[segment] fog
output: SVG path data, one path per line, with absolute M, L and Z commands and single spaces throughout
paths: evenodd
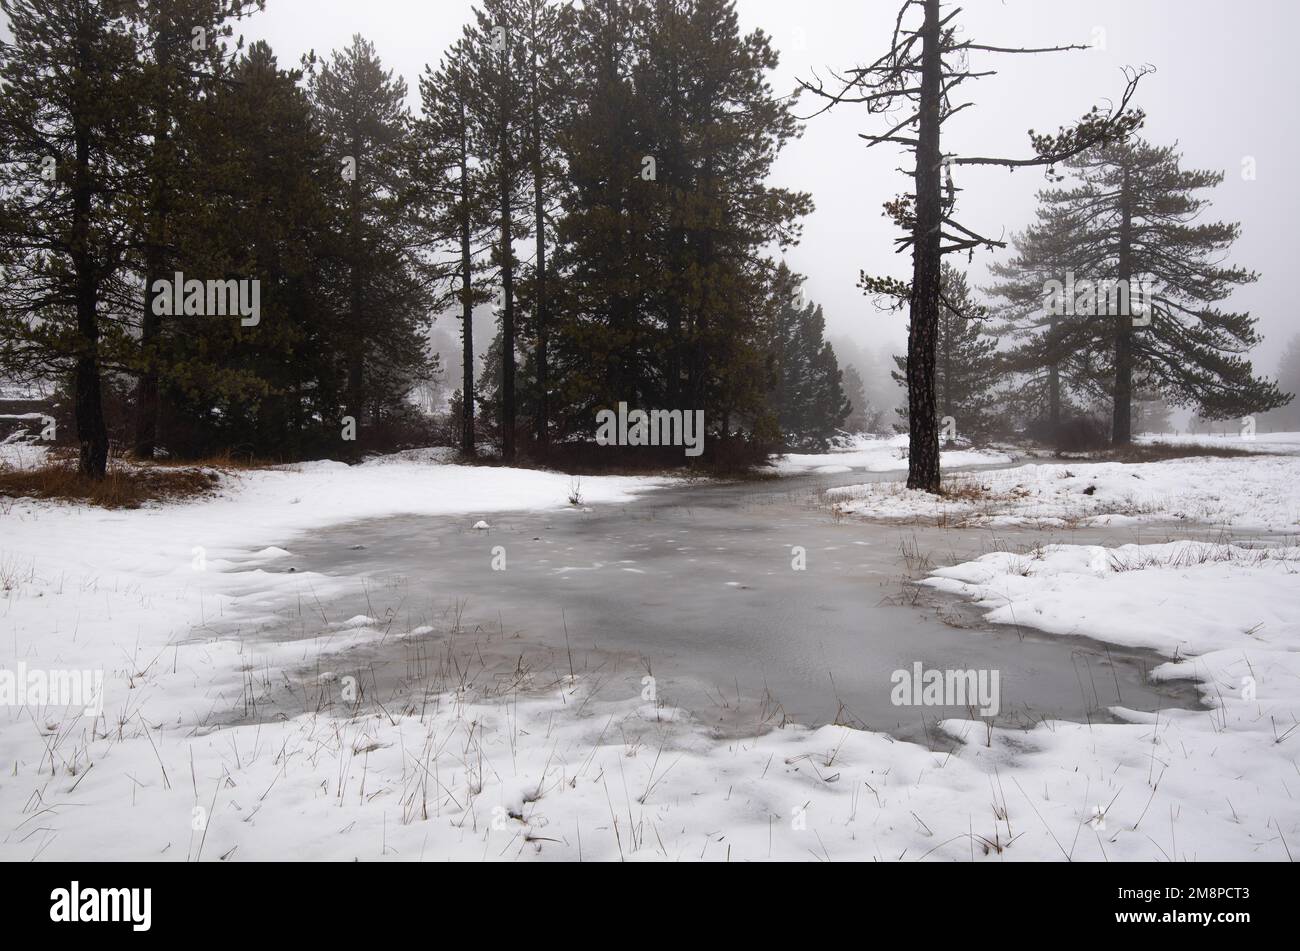
M 1015 47 L 1086 43 L 1092 50 L 1040 55 L 974 54 L 973 67 L 999 69 L 999 75 L 966 85 L 976 104 L 946 126 L 945 150 L 969 154 L 1026 155 L 1028 129 L 1054 129 L 1123 92 L 1122 66 L 1152 64 L 1158 71 L 1142 80 L 1136 102 L 1149 113 L 1143 136 L 1158 144 L 1177 142 L 1188 166 L 1226 171 L 1210 214 L 1244 225 L 1232 260 L 1261 273 L 1259 283 L 1239 290 L 1229 304 L 1257 315 L 1265 341 L 1256 358 L 1261 370 L 1272 374 L 1285 339 L 1299 331 L 1288 290 L 1295 254 L 1283 237 L 1300 210 L 1300 186 L 1291 164 L 1300 144 L 1293 116 L 1293 84 L 1279 82 L 1300 20 L 1300 6 L 1285 0 L 1097 0 L 1070 3 L 1038 0 L 971 0 L 960 17 L 969 35 L 983 43 Z M 811 192 L 818 207 L 805 221 L 803 243 L 787 252 L 790 265 L 808 276 L 807 293 L 827 309 L 828 332 L 874 347 L 885 343 L 901 350 L 905 338 L 903 315 L 879 312 L 855 287 L 859 270 L 908 277 L 908 261 L 891 250 L 896 230 L 881 214 L 881 204 L 910 186 L 898 169 L 907 158 L 891 146 L 868 149 L 857 133 L 881 130 L 883 119 L 849 104 L 809 121 L 803 138 L 791 144 L 777 163 L 776 182 Z M 413 108 L 419 106 L 415 78 L 457 37 L 473 6 L 468 0 L 371 0 L 269 0 L 266 12 L 248 22 L 246 36 L 268 39 L 286 65 L 311 48 L 321 54 L 342 46 L 355 31 L 374 41 L 386 62 L 409 81 Z M 742 26 L 768 31 L 782 59 L 772 84 L 777 91 L 794 90 L 796 77 L 873 59 L 885 51 L 897 3 L 841 0 L 738 0 Z M 985 235 L 1009 235 L 1032 220 L 1035 191 L 1044 185 L 1042 170 L 987 170 L 964 170 L 958 177 L 961 220 Z M 978 251 L 970 266 L 977 285 L 993 255 Z M 1243 181 L 1242 161 L 1255 158 L 1257 178 Z M 797 111 L 808 114 L 818 106 L 806 95 Z

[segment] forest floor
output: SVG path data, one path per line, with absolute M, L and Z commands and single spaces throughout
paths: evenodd
M 932 519 L 957 532 L 1056 520 L 1101 531 L 1177 520 L 1205 528 L 1200 538 L 1154 544 L 1011 546 L 923 572 L 922 586 L 977 605 L 993 624 L 1035 628 L 1063 637 L 1152 649 L 1168 658 L 1151 676 L 1192 680 L 1203 708 L 1143 712 L 1112 706 L 1112 723 L 1044 719 L 1030 730 L 996 727 L 973 714 L 937 724 L 942 741 L 923 745 L 837 723 L 811 728 L 777 719 L 761 730 L 725 730 L 648 692 L 610 700 L 583 659 L 536 661 L 517 639 L 462 627 L 456 616 L 410 628 L 382 608 L 332 620 L 320 607 L 356 580 L 293 567 L 285 542 L 359 519 L 434 517 L 489 534 L 501 512 L 550 511 L 558 518 L 675 490 L 673 479 L 560 474 L 507 468 L 455 466 L 443 450 L 404 453 L 353 466 L 327 462 L 223 474 L 218 490 L 188 500 L 115 510 L 35 499 L 5 499 L 0 515 L 0 851 L 4 859 L 724 859 L 1049 860 L 1287 859 L 1300 841 L 1300 547 L 1300 436 L 1258 438 L 1259 457 L 1018 466 L 963 475 L 951 500 L 914 499 L 894 483 L 824 493 L 842 523 Z M 396 703 L 342 674 L 332 658 L 374 644 L 394 644 L 423 686 Z M 825 456 L 789 456 L 777 464 L 783 474 L 885 472 L 902 469 L 899 440 L 874 440 Z M 247 618 L 279 619 L 292 606 L 310 636 L 280 642 L 252 636 Z M 101 697 L 68 696 L 67 673 L 100 673 Z M 1006 454 L 949 454 L 944 465 L 1009 464 Z

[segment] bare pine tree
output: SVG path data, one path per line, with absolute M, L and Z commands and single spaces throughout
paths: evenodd
M 826 101 L 817 115 L 841 104 L 864 104 L 870 113 L 887 115 L 891 126 L 880 134 L 860 134 L 870 147 L 888 142 L 912 152 L 914 190 L 886 203 L 886 210 L 906 234 L 897 239 L 898 250 L 912 249 L 913 274 L 910 284 L 893 278 L 861 275 L 864 292 L 910 306 L 907 376 L 910 429 L 908 487 L 937 493 L 941 490 L 935 388 L 936 342 L 941 299 L 940 278 L 943 255 L 1005 246 L 955 221 L 956 189 L 951 172 L 957 166 L 1049 167 L 1099 144 L 1123 140 L 1143 123 L 1144 114 L 1129 103 L 1146 68 L 1126 71 L 1127 85 L 1118 106 L 1102 111 L 1096 107 L 1071 126 L 1052 134 L 1029 133 L 1032 153 L 1023 158 L 967 156 L 945 153 L 942 142 L 943 124 L 975 103 L 956 99 L 961 84 L 994 74 L 994 70 L 973 70 L 970 53 L 1031 54 L 1089 48 L 1081 45 L 1036 48 L 1013 48 L 981 44 L 964 38 L 955 23 L 960 7 L 942 13 L 940 0 L 906 0 L 898 10 L 889 51 L 868 65 L 832 73 L 829 83 L 818 76 L 800 82 L 801 88 Z

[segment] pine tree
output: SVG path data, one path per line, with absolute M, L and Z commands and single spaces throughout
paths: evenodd
M 504 391 L 505 370 L 503 356 L 504 334 L 498 329 L 484 355 L 477 399 L 485 427 L 490 434 L 499 440 L 501 436 L 502 410 Z M 519 408 L 526 412 L 535 413 L 538 399 L 535 353 L 523 350 L 516 341 L 514 360 L 515 364 L 515 391 Z
M 557 338 L 554 356 L 558 368 L 553 389 L 561 432 L 592 433 L 596 411 L 624 401 L 637 406 L 653 376 L 649 341 L 652 292 L 660 275 L 653 224 L 663 197 L 656 185 L 657 168 L 642 161 L 649 155 L 644 131 L 643 102 L 637 95 L 632 76 L 638 41 L 636 24 L 646 13 L 641 0 L 600 0 L 582 6 L 576 13 L 569 66 L 574 104 L 557 133 L 567 167 L 570 186 L 563 195 L 553 267 L 564 276 L 555 304 Z
M 909 487 L 937 494 L 941 489 L 935 394 L 936 331 L 941 309 L 941 264 L 943 255 L 1002 247 L 1003 243 L 980 234 L 954 219 L 957 191 L 952 169 L 967 166 L 998 166 L 1008 168 L 1053 166 L 1100 143 L 1123 140 L 1142 123 L 1142 112 L 1127 108 L 1143 72 L 1128 72 L 1128 85 L 1117 109 L 1103 115 L 1095 107 L 1072 126 L 1052 135 L 1029 133 L 1033 154 L 1023 158 L 954 155 L 943 150 L 943 125 L 974 103 L 955 101 L 958 86 L 992 72 L 971 70 L 970 53 L 1019 54 L 1084 48 L 1019 49 L 982 44 L 966 38 L 955 19 L 959 10 L 942 15 L 940 0 L 905 0 L 898 13 L 889 49 L 875 61 L 834 75 L 831 89 L 819 77 L 799 85 L 826 102 L 821 112 L 843 103 L 864 104 L 872 114 L 888 114 L 888 129 L 880 134 L 860 134 L 871 145 L 896 144 L 913 153 L 913 190 L 885 204 L 886 211 L 904 234 L 895 243 L 912 253 L 912 277 L 909 283 L 890 277 L 862 275 L 864 291 L 910 309 L 907 363 L 909 434 Z M 921 12 L 920 23 L 910 19 L 914 10 Z
M 1137 140 L 1089 150 L 1065 163 L 1076 183 L 1040 193 L 1040 226 L 1023 240 L 1020 259 L 1003 273 L 1022 286 L 1016 291 L 1023 299 L 1037 290 L 1046 310 L 1070 312 L 1058 318 L 1054 338 L 1040 347 L 1031 340 L 1029 353 L 1053 355 L 1066 350 L 1085 355 L 1109 377 L 1113 413 L 1112 442 L 1119 446 L 1131 441 L 1135 380 L 1140 377 L 1175 405 L 1190 406 L 1203 418 L 1226 419 L 1269 410 L 1287 401 L 1274 383 L 1256 378 L 1246 354 L 1259 343 L 1255 317 L 1218 308 L 1237 287 L 1258 279 L 1252 271 L 1222 264 L 1240 232 L 1240 225 L 1200 220 L 1209 200 L 1200 194 L 1222 182 L 1222 172 L 1182 169 L 1177 151 Z M 1049 296 L 1037 279 L 1045 272 L 1056 282 Z M 1062 288 L 1067 296 L 1061 307 L 1048 298 Z M 1069 298 L 1071 277 L 1078 300 Z
M 186 113 L 185 135 L 206 144 L 186 167 L 187 188 L 206 197 L 169 221 L 169 252 L 177 268 L 188 275 L 259 282 L 260 321 L 253 327 L 231 318 L 168 317 L 161 326 L 158 371 L 163 410 L 159 431 L 178 452 L 205 452 L 238 446 L 259 453 L 296 455 L 333 447 L 342 395 L 335 356 L 348 345 L 346 313 L 338 312 L 336 215 L 325 186 L 338 173 L 301 84 L 302 71 L 281 69 L 269 45 L 254 43 L 199 108 Z M 334 436 L 322 445 L 322 422 Z
M 1047 307 L 1043 289 L 1065 272 L 1089 273 L 1091 256 L 1089 248 L 1072 241 L 1073 224 L 1063 219 L 1061 210 L 1040 202 L 1035 223 L 1012 238 L 1016 254 L 1008 261 L 996 263 L 989 269 L 997 280 L 987 291 L 996 302 L 999 319 L 989 331 L 1010 344 L 1003 356 L 1002 371 L 1015 378 L 1017 415 L 1028 420 L 1031 428 L 1055 440 L 1063 434 L 1067 412 L 1080 400 L 1089 402 L 1105 397 L 1111 388 L 1106 384 L 1110 360 L 1091 345 L 1093 329 L 1088 318 L 1058 312 L 1059 308 Z
M 144 122 L 139 105 L 144 88 L 132 38 L 118 5 L 107 0 L 0 0 L 0 10 L 7 16 L 12 39 L 0 41 L 0 195 L 0 264 L 5 276 L 0 292 L 0 358 L 10 372 L 27 379 L 51 375 L 71 377 L 81 474 L 98 479 L 105 476 L 110 442 L 101 402 L 104 367 L 123 364 L 130 349 L 122 318 L 134 298 L 126 274 L 129 181 L 126 172 L 134 165 Z
M 799 405 L 804 373 L 804 351 L 801 346 L 802 312 L 804 306 L 800 289 L 802 277 L 793 273 L 782 260 L 773 272 L 770 296 L 770 339 L 768 347 L 767 370 L 770 382 L 769 399 L 778 428 L 784 441 L 802 425 L 803 409 Z
M 590 431 L 595 410 L 619 403 L 702 411 L 718 433 L 763 429 L 768 411 L 764 367 L 767 332 L 759 318 L 767 306 L 770 265 L 763 253 L 798 240 L 798 218 L 811 207 L 807 195 L 767 186 L 766 178 L 778 152 L 799 130 L 785 100 L 773 96 L 765 78 L 777 63 L 768 38 L 759 31 L 742 36 L 733 3 L 722 0 L 600 0 L 577 11 L 570 65 L 574 106 L 559 135 L 572 186 L 562 199 L 564 213 L 558 228 L 557 268 L 564 273 L 562 331 L 556 356 L 565 370 L 564 402 L 569 426 Z
M 844 393 L 842 374 L 832 345 L 828 342 L 823 342 L 811 364 L 810 395 L 810 411 L 804 439 L 818 449 L 823 450 L 828 447 L 831 439 L 839 433 L 853 406 Z M 815 313 L 817 322 L 822 323 L 821 307 L 817 307 Z
M 852 404 L 845 394 L 842 375 L 833 347 L 824 339 L 825 319 L 821 306 L 804 300 L 800 288 L 803 279 L 780 263 L 773 273 L 771 303 L 772 313 L 768 363 L 771 383 L 767 397 L 785 443 L 793 446 L 824 449 L 852 411 Z
M 544 454 L 550 442 L 550 352 L 552 276 L 548 268 L 548 243 L 553 243 L 549 212 L 561 190 L 562 159 L 554 135 L 562 114 L 571 104 L 564 61 L 572 34 L 573 21 L 570 8 L 559 7 L 543 0 L 524 0 L 519 39 L 524 43 L 527 56 L 527 93 L 528 163 L 533 206 L 532 231 L 535 243 L 530 299 L 535 344 L 532 353 L 536 380 L 535 435 Z
M 723 417 L 753 415 L 763 404 L 763 388 L 754 386 L 763 357 L 763 340 L 752 318 L 766 295 L 767 262 L 759 263 L 764 249 L 797 243 L 800 233 L 799 219 L 813 207 L 809 195 L 766 184 L 776 156 L 801 130 L 786 98 L 774 97 L 766 76 L 778 66 L 778 56 L 763 31 L 741 34 L 734 0 L 652 0 L 644 20 L 644 54 L 637 59 L 633 77 L 647 104 L 642 112 L 645 154 L 655 161 L 656 180 L 640 183 L 661 195 L 654 225 L 665 287 L 662 312 L 666 343 L 656 348 L 667 360 L 664 400 L 709 409 Z
M 140 48 L 149 136 L 142 151 L 137 184 L 137 245 L 145 292 L 141 297 L 139 376 L 135 396 L 136 410 L 134 452 L 139 458 L 153 458 L 159 406 L 159 361 L 166 358 L 158 352 L 162 320 L 154 311 L 152 288 L 159 279 L 170 279 L 175 269 L 175 249 L 168 233 L 168 222 L 209 197 L 186 191 L 187 168 L 194 162 L 193 153 L 206 145 L 183 133 L 184 113 L 198 107 L 222 79 L 226 66 L 226 49 L 222 42 L 234 33 L 230 21 L 264 7 L 263 0 L 132 0 L 130 12 Z
M 311 77 L 310 89 L 337 173 L 334 198 L 344 242 L 339 252 L 347 274 L 344 302 L 347 321 L 343 328 L 346 409 L 362 432 L 367 422 L 399 408 L 414 379 L 431 372 L 426 347 L 428 318 L 426 288 L 416 272 L 419 241 L 414 223 L 407 214 L 407 198 L 419 191 L 409 180 L 413 163 L 406 83 L 383 66 L 372 44 L 357 34 L 348 48 L 337 52 Z
M 937 325 L 935 383 L 935 406 L 939 421 L 950 418 L 955 422 L 958 433 L 970 436 L 986 435 L 990 423 L 989 411 L 995 400 L 994 391 L 999 370 L 996 341 L 984 332 L 983 308 L 975 303 L 965 273 L 945 262 L 942 267 L 940 288 L 941 306 Z M 904 383 L 907 378 L 907 356 L 896 356 L 895 382 Z M 910 425 L 907 406 L 898 411 Z
M 431 247 L 430 253 L 435 256 L 443 245 L 454 245 L 455 253 L 448 261 L 432 269 L 445 283 L 460 308 L 462 355 L 462 393 L 470 397 L 459 401 L 461 451 L 471 457 L 475 452 L 475 400 L 474 307 L 488 296 L 474 285 L 475 276 L 482 268 L 474 253 L 488 227 L 490 196 L 482 169 L 475 165 L 474 129 L 468 111 L 473 79 L 470 70 L 475 35 L 468 28 L 435 70 L 427 68 L 420 80 L 422 116 L 416 125 L 417 161 L 416 177 L 422 188 L 420 207 Z
M 852 408 L 844 423 L 845 428 L 852 433 L 873 433 L 878 423 L 879 412 L 868 404 L 865 382 L 854 364 L 845 364 L 843 371 L 843 391 Z
M 1300 333 L 1291 337 L 1283 351 L 1279 361 L 1278 380 L 1279 387 L 1290 397 L 1300 392 Z M 1300 405 L 1292 401 L 1280 408 L 1268 413 L 1260 420 L 1260 424 L 1282 431 L 1300 431 Z
M 515 390 L 516 366 L 516 287 L 517 265 L 514 247 L 515 240 L 527 236 L 526 174 L 528 167 L 529 143 L 526 88 L 530 67 L 530 50 L 521 40 L 525 16 L 519 0 L 486 0 L 474 10 L 475 23 L 465 45 L 474 81 L 470 112 L 478 160 L 495 202 L 494 258 L 499 274 L 501 331 L 507 343 L 502 349 L 502 388 L 500 430 L 502 459 L 512 461 L 516 451 L 517 404 Z

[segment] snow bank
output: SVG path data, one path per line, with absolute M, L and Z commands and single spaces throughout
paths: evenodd
M 1026 766 L 1043 778 L 1049 813 L 1062 814 L 1061 802 L 1083 795 L 1104 811 L 1107 833 L 1096 842 L 1113 859 L 1115 845 L 1141 831 L 1149 843 L 1145 859 L 1221 858 L 1286 860 L 1300 832 L 1300 809 L 1292 793 L 1300 718 L 1300 548 L 1251 549 L 1194 542 L 1114 547 L 1058 545 L 1024 555 L 999 552 L 933 573 L 927 584 L 977 601 L 993 622 L 1033 627 L 1063 635 L 1087 636 L 1116 644 L 1152 648 L 1172 659 L 1152 671 L 1155 678 L 1194 678 L 1199 684 L 1208 712 L 1166 711 L 1154 716 L 1115 709 L 1135 726 L 1044 724 L 1027 736 L 1031 755 L 1021 761 L 1021 786 Z
M 840 514 L 868 517 L 933 519 L 943 525 L 1090 524 L 1115 525 L 1144 520 L 1177 519 L 1259 530 L 1294 531 L 1300 524 L 1300 456 L 1282 455 L 1234 458 L 1204 457 L 1134 464 L 1110 463 L 1077 463 L 1021 466 L 996 471 L 951 474 L 945 478 L 945 498 L 891 484 L 872 483 L 829 490 L 827 496 Z
M 1300 547 L 1252 548 L 1191 541 L 1117 547 L 1053 545 L 1024 554 L 997 551 L 972 562 L 935 570 L 925 583 L 972 599 L 988 610 L 987 619 L 997 623 L 1026 625 L 1060 635 L 1086 635 L 1120 645 L 1154 649 L 1169 656 L 1196 655 L 1227 648 L 1283 650 L 1300 649 Z

